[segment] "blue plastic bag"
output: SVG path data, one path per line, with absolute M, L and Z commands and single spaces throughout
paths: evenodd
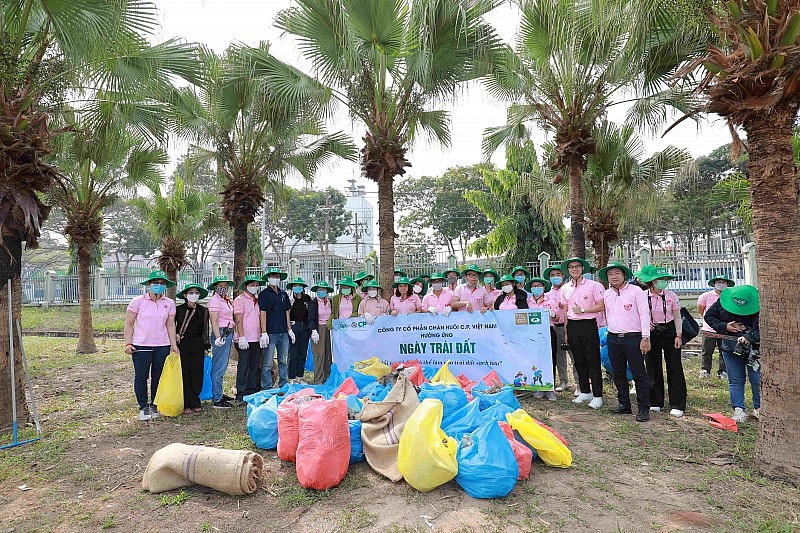
M 272 396 L 267 402 L 255 408 L 248 417 L 247 424 L 248 432 L 251 439 L 258 448 L 269 450 L 277 448 L 278 439 L 278 422 L 277 415 L 278 403 L 277 396 Z
M 431 366 L 422 366 L 423 375 L 424 375 L 426 381 L 429 381 L 439 370 L 438 368 Z
M 422 383 L 418 397 L 421 403 L 425 398 L 431 398 L 440 400 L 443 405 L 443 410 L 442 427 L 450 423 L 450 419 L 456 411 L 467 405 L 468 401 L 465 392 L 461 387 L 455 386 L 436 385 L 428 383 Z
M 309 344 L 307 352 L 306 362 L 304 368 L 305 371 L 314 372 L 313 356 L 312 345 L 310 342 Z
M 359 372 L 351 368 L 341 374 L 342 378 L 342 382 L 348 378 L 346 377 L 352 377 L 358 388 L 360 391 L 362 389 L 371 383 L 378 381 L 376 377 Z
M 199 395 L 199 400 L 204 401 L 211 400 L 213 396 L 212 391 L 211 373 L 212 363 L 212 359 L 211 355 L 206 355 L 204 358 L 204 364 L 203 383 L 201 391 Z
M 458 470 L 455 480 L 464 489 L 466 493 L 475 498 L 497 498 L 507 496 L 515 486 L 519 475 L 519 467 L 512 447 L 499 425 L 494 421 L 489 421 L 472 432 L 463 436 L 457 452 Z
M 348 409 L 348 416 L 355 416 L 362 411 L 363 403 L 354 395 L 348 395 L 346 398 Z
M 357 396 L 358 398 L 367 399 L 374 402 L 382 401 L 385 398 L 389 391 L 388 387 L 376 381 L 375 381 L 362 388 Z
M 502 402 L 497 402 L 481 412 L 483 422 L 494 421 L 506 422 L 506 414 L 513 412 L 515 410 Z
M 332 391 L 337 389 L 344 381 L 346 377 L 343 377 L 337 366 L 334 362 L 331 366 L 330 373 L 328 379 L 325 381 L 324 386 Z
M 474 398 L 480 398 L 482 411 L 497 403 L 503 403 L 515 410 L 522 407 L 514 394 L 514 389 L 509 386 L 504 386 L 499 392 L 491 394 L 473 389 L 472 393 Z
M 449 420 L 448 425 L 443 423 L 442 430 L 448 435 L 459 441 L 463 435 L 473 431 L 483 424 L 484 419 L 480 410 L 480 403 L 478 399 L 474 399 L 465 406 L 455 411 Z
M 613 368 L 610 359 L 607 342 L 608 328 L 605 326 L 599 329 L 600 345 L 600 353 L 601 363 L 604 369 L 609 373 L 613 375 Z M 628 365 L 626 365 L 626 369 L 627 381 L 632 381 L 633 377 L 632 373 Z
M 349 464 L 351 464 L 364 461 L 365 459 L 361 437 L 361 420 L 349 420 L 350 440 L 351 450 Z

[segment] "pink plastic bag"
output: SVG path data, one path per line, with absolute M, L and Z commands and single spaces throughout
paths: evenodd
M 398 362 L 392 364 L 391 367 L 392 371 L 396 370 L 398 366 L 402 364 L 406 370 L 406 375 L 411 383 L 419 387 L 426 381 L 420 361 L 417 359 L 411 360 L 402 363 Z
M 358 387 L 352 377 L 348 377 L 336 390 L 332 395 L 333 398 L 338 398 L 341 394 L 344 398 L 349 395 L 358 395 L 359 391 Z
M 518 463 L 519 469 L 519 473 L 518 480 L 526 479 L 530 474 L 532 464 L 533 454 L 531 450 L 521 442 L 517 441 L 514 435 L 513 430 L 507 422 L 502 422 L 498 421 L 498 423 L 511 445 Z
M 277 410 L 278 426 L 278 437 L 277 450 L 279 458 L 286 461 L 294 462 L 296 458 L 296 453 L 299 437 L 298 432 L 299 426 L 298 415 L 298 411 L 301 406 L 311 402 L 321 400 L 322 396 L 318 395 L 312 388 L 306 388 L 290 395 L 280 403 Z
M 503 384 L 499 376 L 495 370 L 492 371 L 481 379 L 488 387 L 498 386 L 502 387 Z
M 322 400 L 303 405 L 299 410 L 299 441 L 296 452 L 296 469 L 298 480 L 303 487 L 318 490 L 326 490 L 339 484 L 347 474 L 351 450 L 349 425 L 347 415 L 347 405 L 345 400 Z

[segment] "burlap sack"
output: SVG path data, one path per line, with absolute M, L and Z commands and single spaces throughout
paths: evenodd
M 259 454 L 244 450 L 230 450 L 173 443 L 155 452 L 148 463 L 142 481 L 142 488 L 153 493 L 158 493 L 195 484 L 207 486 L 230 495 L 243 495 L 253 493 L 257 487 L 257 481 L 261 476 L 264 464 L 263 458 Z
M 369 465 L 376 471 L 394 482 L 403 479 L 397 467 L 399 441 L 405 424 L 419 405 L 418 397 L 413 385 L 404 374 L 400 374 L 399 378 L 384 400 L 380 402 L 364 401 L 361 417 L 362 426 L 361 431 L 364 454 Z

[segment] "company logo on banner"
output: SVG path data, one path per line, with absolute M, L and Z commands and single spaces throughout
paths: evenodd
M 417 359 L 425 366 L 439 367 L 449 360 L 451 371 L 456 375 L 463 374 L 471 380 L 479 380 L 494 370 L 504 383 L 530 386 L 544 390 L 552 390 L 553 376 L 549 320 L 547 310 L 534 309 L 517 311 L 509 310 L 481 313 L 455 312 L 448 317 L 423 313 L 377 317 L 373 324 L 369 324 L 361 317 L 333 321 L 332 342 L 334 361 L 341 370 L 356 362 L 376 356 L 386 364 Z

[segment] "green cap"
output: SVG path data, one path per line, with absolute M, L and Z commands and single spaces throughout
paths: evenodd
M 360 271 L 353 277 L 353 281 L 357 283 L 363 280 L 370 280 L 374 279 L 374 276 L 370 274 L 365 271 Z
M 139 283 L 142 285 L 148 285 L 151 281 L 156 280 L 160 280 L 164 281 L 167 287 L 172 287 L 176 285 L 176 283 L 168 279 L 166 273 L 162 270 L 155 270 L 150 273 L 147 280 Z
M 392 284 L 392 288 L 396 288 L 400 285 L 407 285 L 410 287 L 412 283 L 411 282 L 407 276 L 401 276 L 403 277 L 399 277 L 397 281 Z
M 498 282 L 500 278 L 500 276 L 494 269 L 490 268 L 487 268 L 483 270 L 483 274 L 484 278 L 488 273 L 494 277 L 494 283 Z
M 401 277 L 408 277 L 408 275 L 404 270 L 396 268 L 393 272 L 393 274 L 398 275 Z
M 293 285 L 300 285 L 303 287 L 308 287 L 308 286 L 301 277 L 297 277 L 292 279 L 287 283 L 287 289 L 291 289 Z
M 342 286 L 347 286 L 353 288 L 358 288 L 358 286 L 353 280 L 350 276 L 343 276 L 337 283 L 337 285 Z
M 733 314 L 742 316 L 751 315 L 757 313 L 760 308 L 758 294 L 758 289 L 750 285 L 738 285 L 725 290 L 720 294 L 720 305 L 727 311 Z
M 474 264 L 470 264 L 463 268 L 461 275 L 466 275 L 467 272 L 474 272 L 480 275 L 482 272 L 482 270 L 478 265 Z
M 176 297 L 183 299 L 187 299 L 185 297 L 185 293 L 191 289 L 197 289 L 200 293 L 200 297 L 203 299 L 207 297 L 208 291 L 200 285 L 195 283 L 190 283 L 185 286 L 181 291 L 176 294 Z
M 361 290 L 366 293 L 369 288 L 376 288 L 381 290 L 382 291 L 383 289 L 376 280 L 369 280 L 362 286 Z
M 234 284 L 234 281 L 228 278 L 228 277 L 224 275 L 220 275 L 214 277 L 208 287 L 207 287 L 209 291 L 213 291 L 216 284 L 222 282 L 227 282 L 232 285 Z
M 724 276 L 720 275 L 714 277 L 709 280 L 708 285 L 712 287 L 715 285 L 715 281 L 723 281 L 727 282 L 729 288 L 735 286 L 735 282 L 732 280 Z
M 533 282 L 538 282 L 544 284 L 544 291 L 546 292 L 550 291 L 552 287 L 552 283 L 548 280 L 544 278 L 536 277 L 531 279 L 526 283 L 525 288 L 526 292 L 531 292 L 531 287 Z
M 444 277 L 446 278 L 449 273 L 455 273 L 459 278 L 461 277 L 461 273 L 459 270 L 455 269 L 448 269 L 443 272 Z
M 656 279 L 663 278 L 673 279 L 676 277 L 670 274 L 668 270 L 664 267 L 659 267 L 648 265 L 652 268 L 645 267 L 640 274 L 639 279 L 645 283 L 650 282 Z
M 527 278 L 531 278 L 531 274 L 530 271 L 523 266 L 520 265 L 513 267 L 510 271 L 512 278 L 515 271 L 520 271 L 524 272 Z
M 245 290 L 247 284 L 251 282 L 258 282 L 259 286 L 264 284 L 262 279 L 260 276 L 253 274 L 247 274 L 239 287 L 240 290 Z
M 328 291 L 330 293 L 334 291 L 334 288 L 325 281 L 320 281 L 315 285 L 311 287 L 311 292 L 315 292 L 320 289 L 324 289 Z
M 562 270 L 561 264 L 557 266 L 551 266 L 544 270 L 543 277 L 547 278 L 551 277 L 552 272 L 556 272 L 564 278 L 565 274 Z
M 562 262 L 561 267 L 561 271 L 568 274 L 568 265 L 572 262 L 579 262 L 583 267 L 583 273 L 591 273 L 591 265 L 585 259 L 575 256 L 577 257 L 572 257 L 567 259 Z
M 608 283 L 607 274 L 608 270 L 616 268 L 622 270 L 624 274 L 626 280 L 627 280 L 634 276 L 630 269 L 626 265 L 617 262 L 613 262 L 599 270 L 598 275 L 603 282 Z
M 267 269 L 267 270 L 262 279 L 266 282 L 271 274 L 279 274 L 281 280 L 286 280 L 288 276 L 287 272 L 283 272 L 279 267 L 271 267 Z
M 511 274 L 506 274 L 501 277 L 498 283 L 501 284 L 506 281 L 513 282 L 515 285 L 517 282 Z
M 445 275 L 441 272 L 435 272 L 431 274 L 430 279 L 431 282 L 435 280 L 443 280 L 443 282 L 446 278 Z

